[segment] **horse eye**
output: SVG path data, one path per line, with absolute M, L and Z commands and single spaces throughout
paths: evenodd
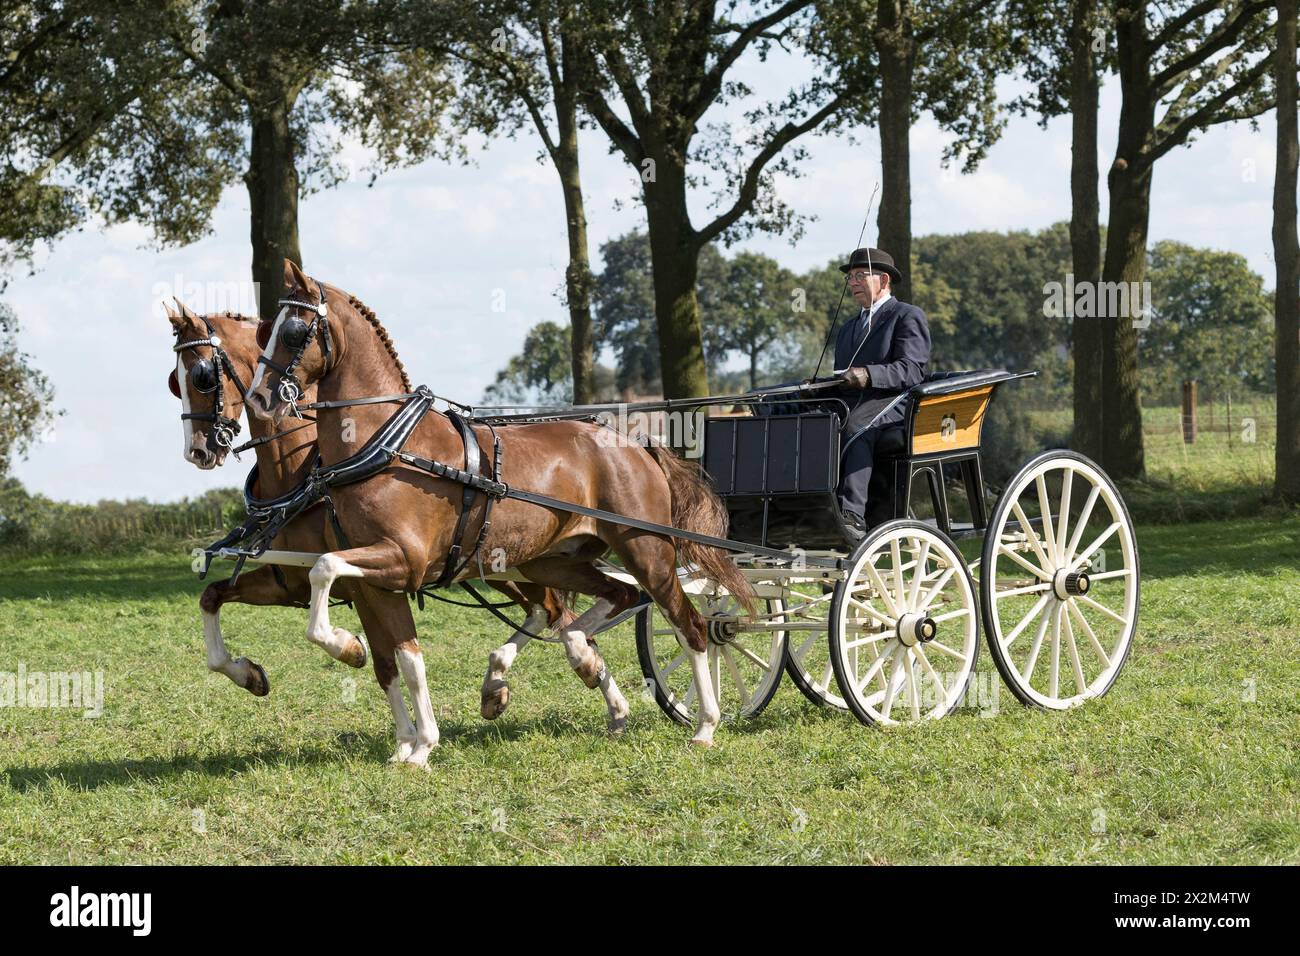
M 191 381 L 198 392 L 205 393 L 213 391 L 217 385 L 217 377 L 215 367 L 210 359 L 203 359 L 194 365 L 191 370 Z
M 308 325 L 302 320 L 295 317 L 286 321 L 280 333 L 280 339 L 284 346 L 290 349 L 299 349 L 304 345 L 308 332 Z

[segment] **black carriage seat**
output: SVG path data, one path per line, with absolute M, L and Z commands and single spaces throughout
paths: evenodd
M 978 533 L 987 526 L 987 513 L 980 455 L 983 421 L 994 391 L 1002 382 L 1038 375 L 1034 372 L 1011 373 L 1003 370 L 935 372 L 883 408 L 879 414 L 901 403 L 904 410 L 903 424 L 886 429 L 877 440 L 876 451 L 878 463 L 870 482 L 867 524 L 872 527 L 889 519 L 911 517 L 912 487 L 915 478 L 924 473 L 933 506 L 936 525 L 945 533 Z M 972 518 L 971 524 L 955 527 L 951 520 L 943 474 L 944 465 L 953 465 L 960 471 Z M 861 430 L 843 444 L 845 449 Z

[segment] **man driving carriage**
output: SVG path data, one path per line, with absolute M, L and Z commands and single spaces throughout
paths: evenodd
M 834 368 L 845 384 L 842 395 L 851 409 L 842 431 L 843 453 L 839 502 L 847 526 L 861 532 L 889 517 L 889 494 L 875 496 L 872 515 L 866 513 L 874 463 L 879 456 L 881 435 L 903 423 L 903 409 L 897 406 L 869 428 L 864 428 L 895 395 L 923 381 L 931 355 L 931 336 L 923 310 L 894 298 L 890 288 L 903 277 L 889 254 L 878 248 L 859 248 L 839 270 L 847 275 L 849 289 L 860 308 L 859 315 L 842 327 L 835 345 Z

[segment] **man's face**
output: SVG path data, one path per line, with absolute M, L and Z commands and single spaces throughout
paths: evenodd
M 864 268 L 854 268 L 848 274 L 849 290 L 860 306 L 868 308 L 879 298 L 888 293 L 890 280 L 888 275 L 883 273 L 874 273 Z

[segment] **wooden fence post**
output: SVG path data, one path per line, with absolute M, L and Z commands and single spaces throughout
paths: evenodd
M 1185 380 L 1182 387 L 1182 419 L 1183 439 L 1186 444 L 1195 443 L 1197 432 L 1197 382 L 1193 380 Z

